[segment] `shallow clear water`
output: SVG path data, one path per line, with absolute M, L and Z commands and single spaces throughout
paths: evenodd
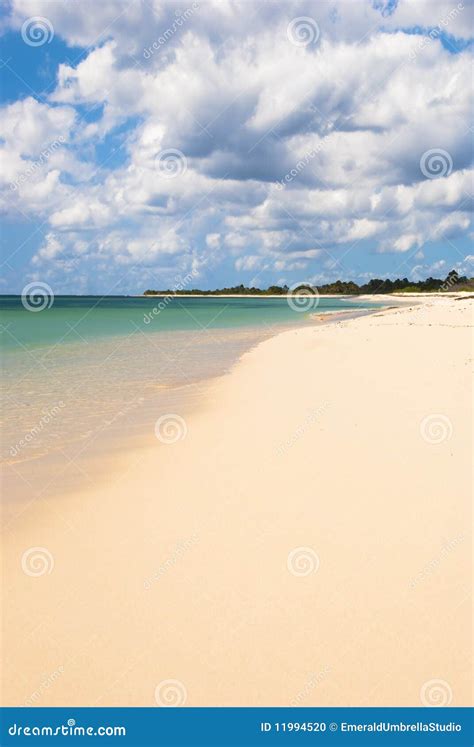
M 154 423 L 164 413 L 180 413 L 203 396 L 202 382 L 226 372 L 247 349 L 287 326 L 312 323 L 311 314 L 330 311 L 357 311 L 375 306 L 342 299 L 319 299 L 318 307 L 305 313 L 295 312 L 284 298 L 176 298 L 165 303 L 159 298 L 136 298 L 56 297 L 51 308 L 35 311 L 26 310 L 18 296 L 0 297 L 3 383 L 3 458 L 23 481 L 37 486 L 38 480 L 31 477 L 41 460 L 54 454 L 66 463 L 78 465 L 84 453 L 95 453 L 111 445 L 119 448 L 132 436 L 153 431 Z
M 316 308 L 312 306 L 303 312 L 295 311 L 284 298 L 162 297 L 120 297 L 56 296 L 54 300 L 38 297 L 38 305 L 34 307 L 34 299 L 26 302 L 32 310 L 26 310 L 19 296 L 0 296 L 0 307 L 2 327 L 0 345 L 3 350 L 22 350 L 47 346 L 92 341 L 103 337 L 184 330 L 194 331 L 268 325 L 302 322 L 311 312 L 322 311 L 360 309 L 362 303 L 352 300 L 319 298 Z M 361 308 L 369 308 L 372 304 L 363 304 Z

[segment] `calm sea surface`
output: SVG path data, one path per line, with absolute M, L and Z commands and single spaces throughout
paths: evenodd
M 199 332 L 203 330 L 228 329 L 247 327 L 274 327 L 274 325 L 300 323 L 312 313 L 317 312 L 369 308 L 376 305 L 359 302 L 352 300 L 319 298 L 316 309 L 308 300 L 309 308 L 300 312 L 293 309 L 285 298 L 242 298 L 196 297 L 192 298 L 148 297 L 116 297 L 58 296 L 53 300 L 40 297 L 36 303 L 34 299 L 26 299 L 27 309 L 23 304 L 20 296 L 0 296 L 0 309 L 2 317 L 2 333 L 0 343 L 3 349 L 26 353 L 41 348 L 49 348 L 60 345 L 102 342 L 104 338 L 181 331 Z
M 37 307 L 25 308 L 19 296 L 4 296 L 0 298 L 3 395 L 3 458 L 24 481 L 29 479 L 27 465 L 54 454 L 66 463 L 77 464 L 81 454 L 102 449 L 105 443 L 122 444 L 127 438 L 151 430 L 162 413 L 179 413 L 202 395 L 204 381 L 226 372 L 241 354 L 260 341 L 289 326 L 313 323 L 312 314 L 333 311 L 359 311 L 376 306 L 343 299 L 319 299 L 318 307 L 296 312 L 284 298 L 231 298 L 91 297 L 56 297 L 48 309 L 49 299 L 41 299 Z

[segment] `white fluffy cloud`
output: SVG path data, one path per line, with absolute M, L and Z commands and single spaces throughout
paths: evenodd
M 422 250 L 426 243 L 466 236 L 470 227 L 472 184 L 470 133 L 470 55 L 463 42 L 468 38 L 471 3 L 428 2 L 300 2 L 254 4 L 251 14 L 243 1 L 148 3 L 103 2 L 58 3 L 53 0 L 14 0 L 9 25 L 17 30 L 28 16 L 46 16 L 67 44 L 86 47 L 77 62 L 60 62 L 47 103 L 28 97 L 4 107 L 1 130 L 5 209 L 39 216 L 51 229 L 36 253 L 34 264 L 50 268 L 65 253 L 95 270 L 104 261 L 121 266 L 138 263 L 171 269 L 170 256 L 185 268 L 212 255 L 214 263 L 228 260 L 237 271 L 313 271 L 344 255 L 347 269 L 354 251 L 401 255 Z M 308 45 L 292 43 L 287 24 L 301 16 L 313 18 L 312 39 Z M 438 173 L 423 163 L 426 151 L 438 152 Z M 55 140 L 61 144 L 45 156 L 40 156 Z M 96 118 L 86 116 L 91 107 L 100 112 Z

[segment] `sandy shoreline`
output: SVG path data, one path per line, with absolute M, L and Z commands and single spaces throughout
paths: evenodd
M 395 292 L 391 294 L 330 294 L 316 293 L 317 297 L 322 298 L 347 299 L 353 299 L 377 302 L 381 299 L 407 299 L 445 297 L 460 297 L 472 295 L 471 291 L 462 291 L 454 292 L 444 291 L 439 293 L 433 292 L 419 293 L 421 292 L 411 293 Z M 177 294 L 173 293 L 166 293 L 140 294 L 135 297 L 141 297 L 148 298 L 173 296 L 188 298 L 275 298 L 293 298 L 303 294 L 294 293 L 284 294 L 216 294 L 208 293 L 204 294 L 190 293 L 181 293 Z
M 246 354 L 230 374 L 212 383 L 199 410 L 177 426 L 186 437 L 168 444 L 151 437 L 148 446 L 116 461 L 107 483 L 55 499 L 38 501 L 11 526 L 5 538 L 4 565 L 10 610 L 4 616 L 5 679 L 4 702 L 10 705 L 156 705 L 170 679 L 172 696 L 188 705 L 419 705 L 437 679 L 452 706 L 470 704 L 470 477 L 471 415 L 469 411 L 472 308 L 470 300 L 428 299 L 419 306 L 391 309 L 358 319 L 282 332 Z M 45 574 L 34 576 L 26 551 L 41 547 Z

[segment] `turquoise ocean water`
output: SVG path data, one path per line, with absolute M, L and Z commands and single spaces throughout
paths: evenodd
M 55 471 L 66 465 L 79 465 L 84 454 L 97 455 L 102 449 L 122 446 L 127 440 L 144 433 L 153 434 L 154 422 L 164 413 L 184 413 L 191 405 L 201 403 L 208 379 L 225 373 L 244 352 L 260 341 L 286 328 L 314 323 L 314 314 L 337 311 L 360 312 L 377 304 L 362 304 L 356 300 L 319 298 L 317 307 L 301 312 L 293 310 L 285 298 L 253 298 L 71 297 L 39 298 L 39 303 L 24 306 L 19 296 L 4 296 L 0 298 L 3 406 L 2 456 L 18 478 L 38 489 L 38 466 L 45 457 L 56 456 Z
M 20 296 L 0 296 L 0 310 L 2 318 L 2 332 L 0 340 L 1 349 L 23 351 L 61 344 L 71 344 L 85 341 L 90 343 L 112 336 L 123 336 L 142 332 L 147 333 L 186 331 L 198 332 L 202 329 L 233 329 L 241 327 L 260 327 L 300 323 L 312 313 L 367 308 L 377 304 L 362 304 L 354 300 L 321 298 L 306 311 L 295 311 L 284 298 L 262 298 L 176 297 L 117 297 L 57 296 L 48 308 L 48 300 L 40 297 L 37 306 L 32 299 L 29 309 L 24 307 Z

